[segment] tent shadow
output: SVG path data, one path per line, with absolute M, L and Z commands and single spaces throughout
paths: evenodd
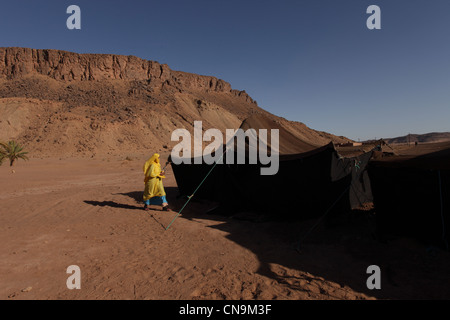
M 447 284 L 450 280 L 447 270 L 450 266 L 450 255 L 446 252 L 437 250 L 432 255 L 426 246 L 412 239 L 397 237 L 382 238 L 376 233 L 375 213 L 373 209 L 357 210 L 333 215 L 321 222 L 312 232 L 308 234 L 318 219 L 291 221 L 284 221 L 278 218 L 261 220 L 242 219 L 242 214 L 227 216 L 212 214 L 205 214 L 205 210 L 200 211 L 188 208 L 182 218 L 187 219 L 199 218 L 222 222 L 209 227 L 226 232 L 228 239 L 249 250 L 258 257 L 260 265 L 256 273 L 274 280 L 291 290 L 308 292 L 303 283 L 314 282 L 322 294 L 341 290 L 341 295 L 330 294 L 330 299 L 342 299 L 342 292 L 350 292 L 346 299 L 358 299 L 350 290 L 379 299 L 450 299 L 450 289 Z M 372 265 L 378 265 L 381 270 L 381 290 L 372 290 L 367 287 L 367 281 L 371 274 L 367 273 L 367 268 Z M 309 235 L 299 246 L 299 242 L 305 234 Z M 330 282 L 337 287 L 330 289 Z
M 447 285 L 450 281 L 447 270 L 450 266 L 450 257 L 447 252 L 435 251 L 431 255 L 426 246 L 409 239 L 394 237 L 381 239 L 377 234 L 374 209 L 332 213 L 316 227 L 312 232 L 308 233 L 317 222 L 317 218 L 306 220 L 285 220 L 280 211 L 277 216 L 264 219 L 253 219 L 261 213 L 236 212 L 232 213 L 222 210 L 211 211 L 215 204 L 193 198 L 179 219 L 202 219 L 219 222 L 208 227 L 226 232 L 228 239 L 255 254 L 259 262 L 258 274 L 273 280 L 293 291 L 302 292 L 306 295 L 311 293 L 304 283 L 316 282 L 321 293 L 328 293 L 330 281 L 335 284 L 336 290 L 353 291 L 379 299 L 450 299 L 450 289 Z M 381 270 L 381 290 L 371 290 L 367 288 L 367 268 L 372 265 L 378 265 Z M 179 197 L 178 187 L 165 187 L 169 204 L 173 211 L 179 211 L 186 201 L 187 197 Z M 111 201 L 85 201 L 87 204 L 141 210 L 141 206 L 122 204 Z M 128 197 L 141 204 L 142 200 L 142 190 L 119 194 Z M 331 293 L 330 299 L 338 298 L 342 299 L 342 295 L 334 297 Z M 347 299 L 355 299 L 355 296 L 349 295 Z M 300 247 L 298 243 L 303 239 Z

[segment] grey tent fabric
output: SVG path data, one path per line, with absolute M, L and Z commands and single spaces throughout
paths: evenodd
M 370 179 L 367 171 L 367 167 L 374 151 L 378 149 L 377 147 L 371 151 L 355 157 L 347 158 L 342 157 L 337 153 L 333 154 L 331 170 L 332 181 L 337 181 L 351 174 L 351 180 L 349 192 L 349 199 L 351 208 L 355 209 L 373 201 Z

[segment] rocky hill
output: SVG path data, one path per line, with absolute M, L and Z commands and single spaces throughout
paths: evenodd
M 216 128 L 222 130 L 239 127 L 242 121 L 253 114 L 262 114 L 272 119 L 298 137 L 314 145 L 320 146 L 332 141 L 341 143 L 349 140 L 328 133 L 312 130 L 302 123 L 289 121 L 271 114 L 264 110 L 244 91 L 233 89 L 229 83 L 211 76 L 204 76 L 172 70 L 166 65 L 132 56 L 101 54 L 80 54 L 64 51 L 21 48 L 0 48 L 0 140 L 14 139 L 26 145 L 34 156 L 73 156 L 128 155 L 168 150 L 177 142 L 170 142 L 172 131 L 178 128 L 185 128 L 192 131 L 194 121 L 203 120 L 203 129 Z
M 414 142 L 423 143 L 434 143 L 441 142 L 450 141 L 450 132 L 431 132 L 433 133 L 419 134 L 411 134 L 404 136 L 393 138 L 384 139 L 387 143 L 391 144 L 395 144 L 416 143 Z

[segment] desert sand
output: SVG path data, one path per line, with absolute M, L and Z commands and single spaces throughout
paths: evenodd
M 0 299 L 90 299 L 212 300 L 387 299 L 450 299 L 449 275 L 450 260 L 449 253 L 413 240 L 393 237 L 381 239 L 375 232 L 374 210 L 370 206 L 339 217 L 328 216 L 298 247 L 298 243 L 317 221 L 285 221 L 283 210 L 263 219 L 255 212 L 241 212 L 225 215 L 207 213 L 216 205 L 194 198 L 167 231 L 166 229 L 187 199 L 178 198 L 177 183 L 169 166 L 164 183 L 173 212 L 162 212 L 158 206 L 144 212 L 141 200 L 144 187 L 142 168 L 144 162 L 156 151 L 166 157 L 173 146 L 170 135 L 175 129 L 184 128 L 192 132 L 195 121 L 202 120 L 204 128 L 237 129 L 245 119 L 257 115 L 269 118 L 261 127 L 278 127 L 284 132 L 281 136 L 287 152 L 296 153 L 333 143 L 348 143 L 350 139 L 309 128 L 305 124 L 278 117 L 262 109 L 245 91 L 233 89 L 230 83 L 216 78 L 172 70 L 167 65 L 130 56 L 77 54 L 63 51 L 20 48 L 0 48 L 0 141 L 16 140 L 29 152 L 30 161 L 18 161 L 12 173 L 6 162 L 0 169 Z M 79 265 L 81 272 L 81 290 L 69 290 L 66 285 L 68 266 Z M 381 290 L 367 289 L 367 267 L 377 264 L 381 269 Z M 348 152 L 363 152 L 352 148 Z
M 242 213 L 231 216 L 207 214 L 213 204 L 192 200 L 168 230 L 165 230 L 185 201 L 177 198 L 177 185 L 169 166 L 164 183 L 173 212 L 163 212 L 156 206 L 146 213 L 140 200 L 143 189 L 142 165 L 148 156 L 144 154 L 127 159 L 118 156 L 106 158 L 35 158 L 17 163 L 14 174 L 6 164 L 0 167 L 0 299 L 76 299 L 222 300 L 257 300 L 388 299 L 450 299 L 448 270 L 450 266 L 449 254 L 438 248 L 431 248 L 411 239 L 397 238 L 379 239 L 374 236 L 374 220 L 372 210 L 361 210 L 337 219 L 330 218 L 310 233 L 297 251 L 297 243 L 316 221 L 293 221 L 252 219 L 252 213 Z M 366 268 L 371 265 L 378 265 L 381 269 L 382 290 L 368 290 Z M 81 290 L 70 290 L 66 287 L 67 269 L 72 264 L 81 268 Z

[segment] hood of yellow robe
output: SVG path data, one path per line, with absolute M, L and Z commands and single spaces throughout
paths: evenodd
M 157 171 L 158 173 L 156 174 L 159 174 L 161 170 L 160 161 L 159 162 L 160 156 L 158 153 L 155 153 L 144 165 L 143 169 L 145 176 L 144 182 L 145 181 L 147 181 L 152 174 L 153 176 L 152 172 L 149 172 L 149 171 L 153 164 L 154 165 L 152 171 Z

